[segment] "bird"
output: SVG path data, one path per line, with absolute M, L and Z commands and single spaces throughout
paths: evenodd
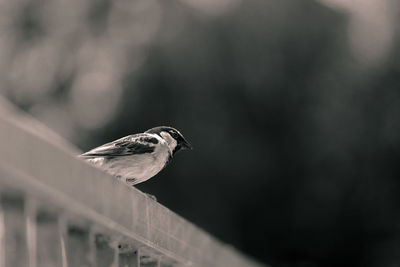
M 129 135 L 108 143 L 102 145 L 80 155 L 80 157 L 108 173 L 116 177 L 129 185 L 135 185 L 148 180 L 157 174 L 169 164 L 177 152 L 184 150 L 193 150 L 192 146 L 177 129 L 167 126 L 158 126 L 141 133 Z

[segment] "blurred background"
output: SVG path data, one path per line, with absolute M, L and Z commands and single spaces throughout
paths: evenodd
M 180 130 L 195 147 L 195 151 L 178 153 L 174 162 L 153 179 L 139 186 L 140 190 L 157 196 L 158 201 L 217 237 L 259 260 L 275 266 L 370 266 L 400 266 L 400 37 L 399 18 L 400 2 L 394 0 L 94 0 L 1 0 L 0 5 L 0 93 L 84 151 L 120 137 L 160 125 L 170 125 Z

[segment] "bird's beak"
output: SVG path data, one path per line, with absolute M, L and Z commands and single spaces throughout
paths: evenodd
M 193 146 L 187 141 L 186 142 L 185 138 L 181 144 L 182 149 L 184 149 L 193 150 Z

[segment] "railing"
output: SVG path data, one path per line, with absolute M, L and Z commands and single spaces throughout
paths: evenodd
M 232 248 L 216 240 L 208 234 L 148 197 L 137 189 L 128 187 L 101 171 L 76 158 L 78 151 L 32 119 L 17 111 L 0 98 L 0 267 L 19 266 L 42 267 L 53 266 L 71 267 L 88 266 L 166 266 L 261 266 Z

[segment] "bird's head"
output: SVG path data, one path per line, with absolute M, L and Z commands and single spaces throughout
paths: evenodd
M 183 136 L 179 131 L 172 127 L 164 126 L 160 126 L 147 130 L 146 133 L 158 134 L 156 135 L 158 135 L 166 141 L 173 154 L 174 154 L 181 150 L 192 149 L 193 149 L 190 143 L 186 141 L 186 140 Z

